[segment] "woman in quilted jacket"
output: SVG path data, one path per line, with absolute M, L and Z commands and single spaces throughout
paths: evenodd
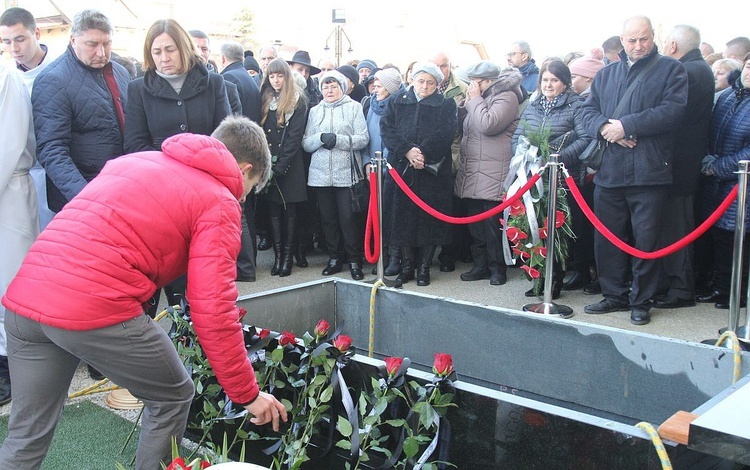
M 732 84 L 732 90 L 724 93 L 720 96 L 714 107 L 709 138 L 708 154 L 703 160 L 703 173 L 708 176 L 705 185 L 703 205 L 705 215 L 711 215 L 726 197 L 737 182 L 738 161 L 750 159 L 750 53 L 745 56 L 741 75 Z M 715 302 L 717 308 L 728 308 L 728 298 L 733 257 L 733 243 L 737 212 L 737 200 L 729 208 L 710 231 L 714 250 L 715 273 L 714 278 L 714 292 L 706 296 L 701 296 L 696 300 L 704 302 Z M 746 237 L 744 246 L 743 279 L 743 286 L 747 285 L 749 245 Z M 750 224 L 750 205 L 747 206 L 745 215 L 746 231 Z M 740 298 L 744 301 L 746 293 L 740 292 Z

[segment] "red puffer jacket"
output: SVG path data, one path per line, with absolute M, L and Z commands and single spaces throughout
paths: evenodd
M 258 394 L 258 388 L 246 352 L 235 303 L 239 293 L 235 284 L 237 256 L 240 248 L 241 214 L 238 200 L 243 190 L 242 176 L 235 159 L 222 143 L 207 136 L 183 134 L 168 138 L 162 145 L 163 152 L 143 152 L 121 157 L 107 163 L 102 172 L 60 211 L 35 242 L 3 298 L 3 305 L 18 314 L 50 326 L 71 330 L 89 330 L 113 325 L 143 314 L 142 304 L 152 296 L 157 286 L 163 286 L 187 271 L 189 282 L 187 293 L 195 330 L 218 379 L 232 400 L 239 403 L 249 402 Z

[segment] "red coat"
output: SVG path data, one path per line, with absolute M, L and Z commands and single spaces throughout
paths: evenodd
M 219 141 L 202 135 L 182 134 L 166 139 L 160 152 L 142 152 L 121 157 L 107 163 L 102 172 L 59 212 L 33 245 L 2 300 L 3 305 L 18 314 L 47 325 L 68 330 L 89 330 L 113 325 L 143 314 L 142 305 L 157 289 L 188 271 L 187 296 L 196 333 L 219 381 L 234 402 L 250 402 L 259 392 L 245 348 L 235 303 L 239 293 L 235 284 L 237 256 L 240 248 L 241 212 L 238 200 L 243 190 L 242 176 L 235 159 Z

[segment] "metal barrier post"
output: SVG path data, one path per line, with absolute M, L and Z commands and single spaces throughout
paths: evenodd
M 523 306 L 523 310 L 530 312 L 561 316 L 563 318 L 569 318 L 573 316 L 573 311 L 569 306 L 555 304 L 552 300 L 552 285 L 554 272 L 555 234 L 555 226 L 557 202 L 558 176 L 558 172 L 561 165 L 558 160 L 560 154 L 553 154 L 549 156 L 548 168 L 550 172 L 549 177 L 548 203 L 546 248 L 547 252 L 545 267 L 544 301 L 536 304 L 528 304 Z
M 377 177 L 376 181 L 378 208 L 377 216 L 381 230 L 378 231 L 375 242 L 380 248 L 380 252 L 376 266 L 377 278 L 369 282 L 373 283 L 379 281 L 383 282 L 385 286 L 398 288 L 402 287 L 401 283 L 384 278 L 384 267 L 383 254 L 384 252 L 382 232 L 383 226 L 382 205 L 383 197 L 383 171 L 384 161 L 382 152 L 376 150 L 375 158 L 370 161 L 370 177 Z
M 742 285 L 743 259 L 743 248 L 745 236 L 745 221 L 748 181 L 748 174 L 750 174 L 750 161 L 743 160 L 738 163 L 738 183 L 737 206 L 735 222 L 735 230 L 733 252 L 733 259 L 729 297 L 729 309 L 727 330 L 738 333 L 740 309 L 740 296 Z

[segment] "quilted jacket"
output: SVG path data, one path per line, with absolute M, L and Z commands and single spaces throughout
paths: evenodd
M 710 215 L 720 204 L 738 182 L 738 177 L 735 173 L 738 169 L 738 162 L 742 160 L 750 160 L 750 96 L 746 95 L 741 98 L 737 98 L 736 94 L 731 91 L 721 95 L 714 108 L 709 137 L 709 154 L 717 157 L 711 167 L 714 176 L 706 178 L 704 189 L 704 207 L 706 216 Z M 714 226 L 725 230 L 734 231 L 737 211 L 736 199 L 729 208 Z M 750 206 L 750 199 L 746 213 L 746 232 L 750 224 Z M 741 85 L 740 78 L 733 85 L 737 90 Z
M 68 330 L 89 330 L 113 325 L 144 314 L 142 304 L 159 288 L 188 271 L 187 296 L 196 333 L 218 379 L 234 402 L 250 402 L 257 394 L 257 386 L 246 353 L 235 303 L 238 295 L 235 283 L 237 257 L 240 247 L 240 207 L 238 200 L 243 190 L 242 176 L 235 159 L 218 140 L 201 135 L 181 134 L 164 141 L 162 152 L 150 151 L 128 155 L 109 162 L 98 176 L 54 218 L 32 247 L 3 299 L 3 305 L 18 314 L 47 325 Z
M 34 121 L 37 144 L 37 157 L 47 174 L 48 203 L 51 210 L 57 212 L 97 175 L 107 161 L 123 154 L 123 134 L 116 115 L 111 94 L 105 81 L 104 73 L 114 73 L 124 110 L 127 102 L 127 85 L 130 80 L 128 72 L 119 64 L 111 62 L 103 69 L 90 68 L 78 60 L 69 45 L 67 51 L 48 65 L 35 80 L 32 95 Z

